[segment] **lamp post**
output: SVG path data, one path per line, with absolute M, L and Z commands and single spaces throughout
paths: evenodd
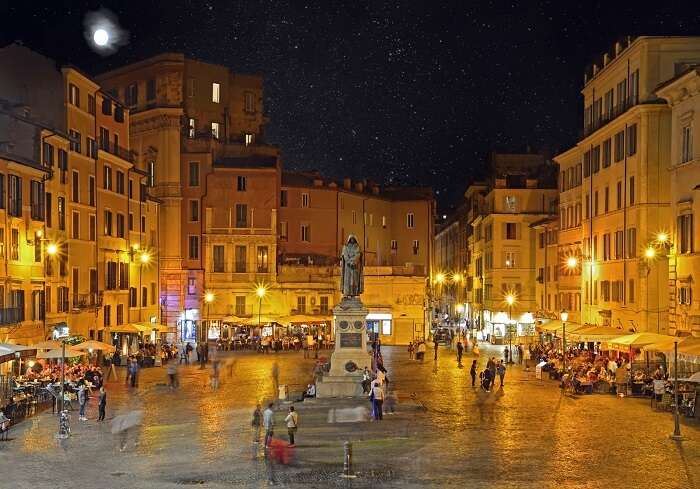
M 203 369 L 206 361 L 206 356 L 207 340 L 208 336 L 207 329 L 209 325 L 210 317 L 210 304 L 214 301 L 215 297 L 212 292 L 207 292 L 205 295 L 205 302 L 207 306 L 206 311 L 206 319 L 207 327 L 204 326 L 204 322 L 202 322 L 201 332 L 202 350 L 200 357 L 200 368 Z
M 61 339 L 62 346 L 61 367 L 61 382 L 59 410 L 59 421 L 58 432 L 56 436 L 59 439 L 64 439 L 68 438 L 70 434 L 67 422 L 68 420 L 68 414 L 64 411 L 65 389 L 65 351 L 66 347 L 65 338 Z
M 679 442 L 682 438 L 680 430 L 679 400 L 678 393 L 678 342 L 677 338 L 674 342 L 674 405 L 675 403 L 674 412 L 674 431 L 670 438 Z
M 262 301 L 266 294 L 266 287 L 262 285 L 259 285 L 256 289 L 256 294 L 259 299 L 259 304 L 258 325 L 260 329 L 261 327 L 261 315 Z
M 563 371 L 566 375 L 566 323 L 568 319 L 568 313 L 566 310 L 562 310 L 560 314 L 561 319 L 562 323 L 562 332 L 563 338 L 562 342 L 563 348 Z
M 515 301 L 515 296 L 512 294 L 508 294 L 506 297 L 506 301 L 508 305 L 509 311 L 508 337 L 509 342 L 508 357 L 508 363 L 511 364 L 513 363 L 512 358 L 512 326 L 513 328 L 512 321 L 512 307 Z
M 142 320 L 142 310 L 145 305 L 143 301 L 142 281 L 143 267 L 149 263 L 151 258 L 150 254 L 144 250 L 140 253 L 139 260 L 139 293 L 141 296 L 141 307 L 139 307 L 139 322 L 143 321 Z

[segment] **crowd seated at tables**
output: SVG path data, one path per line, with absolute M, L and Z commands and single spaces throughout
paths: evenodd
M 315 336 L 313 342 L 310 342 L 306 336 L 301 334 L 294 334 L 277 337 L 243 334 L 235 334 L 232 338 L 223 339 L 219 338 L 216 343 L 217 350 L 224 351 L 247 350 L 252 350 L 261 353 L 269 353 L 273 351 L 296 351 L 309 348 L 316 349 L 333 348 L 333 343 L 329 334 Z

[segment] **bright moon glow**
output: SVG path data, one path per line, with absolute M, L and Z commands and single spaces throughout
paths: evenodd
M 97 29 L 94 33 L 93 38 L 94 42 L 99 46 L 106 46 L 109 40 L 109 36 L 108 32 L 104 29 Z

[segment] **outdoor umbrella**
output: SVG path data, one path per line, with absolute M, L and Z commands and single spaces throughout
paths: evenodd
M 115 347 L 106 343 L 94 340 L 89 340 L 84 342 L 77 345 L 71 347 L 72 349 L 79 350 L 99 350 L 103 351 L 112 352 L 116 350 Z
M 40 350 L 49 350 L 57 348 L 60 348 L 62 344 L 60 341 L 54 340 L 47 340 L 42 342 L 41 342 L 34 345 L 31 347 Z
M 7 351 L 9 353 L 15 353 L 21 351 L 32 350 L 36 348 L 32 346 L 32 347 L 7 343 L 0 343 L 0 354 L 4 354 L 3 351 Z
M 140 425 L 142 421 L 143 417 L 143 411 L 139 410 L 135 410 L 125 414 L 115 416 L 112 422 L 111 431 L 113 434 L 120 433 L 127 430 L 132 427 Z
M 688 378 L 684 379 L 678 379 L 678 380 L 683 382 L 700 383 L 700 372 L 696 372 Z
M 42 359 L 59 359 L 63 357 L 63 348 L 56 348 L 54 349 L 37 353 L 37 358 Z M 86 355 L 84 352 L 70 348 L 65 348 L 65 358 L 69 358 Z

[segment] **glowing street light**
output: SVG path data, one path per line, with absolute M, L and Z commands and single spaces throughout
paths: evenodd
M 258 286 L 256 289 L 256 294 L 259 298 L 263 298 L 266 294 L 266 288 L 263 286 Z
M 212 292 L 207 292 L 205 295 L 205 302 L 209 304 L 214 301 L 215 296 L 214 295 Z
M 445 281 L 445 274 L 440 272 L 436 274 L 435 281 L 436 283 L 441 284 Z
M 571 256 L 567 258 L 566 264 L 569 269 L 572 269 L 577 267 L 578 263 L 578 259 L 574 256 Z
M 505 299 L 508 305 L 511 306 L 514 304 L 515 300 L 515 298 L 513 294 L 508 294 Z
M 142 252 L 140 256 L 140 260 L 142 264 L 146 264 L 150 262 L 151 258 L 150 254 L 146 252 Z
M 50 243 L 47 247 L 47 254 L 51 256 L 53 256 L 57 254 L 58 250 L 58 246 L 54 243 Z
M 665 244 L 668 242 L 669 238 L 668 234 L 665 232 L 659 232 L 656 237 L 656 241 L 661 244 Z
M 457 273 L 454 273 L 452 276 L 452 281 L 456 283 L 460 282 L 462 279 L 462 278 L 461 274 Z
M 650 246 L 646 248 L 644 252 L 644 256 L 648 259 L 653 259 L 656 255 L 656 249 Z

